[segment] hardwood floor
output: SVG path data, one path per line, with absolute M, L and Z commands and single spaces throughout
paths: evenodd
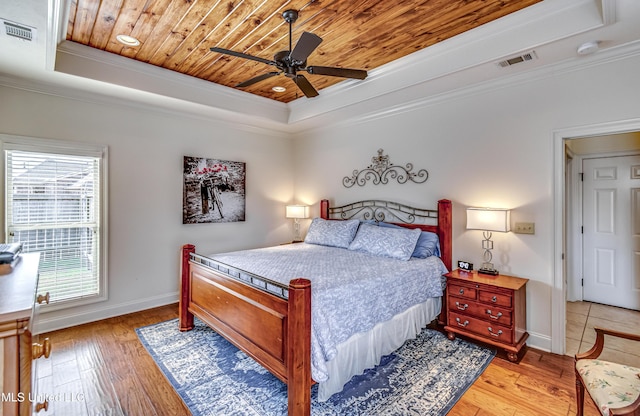
M 188 410 L 138 340 L 134 329 L 177 317 L 177 304 L 163 307 L 40 335 L 51 338 L 53 348 L 50 360 L 38 360 L 38 386 L 40 394 L 52 394 L 49 410 L 38 415 L 74 416 L 85 415 L 189 415 Z M 496 357 L 478 380 L 468 390 L 448 414 L 461 416 L 508 415 L 576 415 L 573 358 L 528 349 L 518 365 Z M 600 414 L 588 398 L 585 407 L 585 416 L 595 416 Z
M 49 337 L 52 343 L 51 360 L 37 360 L 38 391 L 61 399 L 50 401 L 49 411 L 39 413 L 39 415 L 71 416 L 98 415 L 176 415 L 190 415 L 188 410 L 137 338 L 135 328 L 148 325 L 177 317 L 177 304 L 176 304 L 44 334 L 40 337 Z

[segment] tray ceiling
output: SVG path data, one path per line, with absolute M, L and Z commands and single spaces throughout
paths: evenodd
M 322 37 L 323 41 L 308 58 L 307 64 L 371 70 L 539 2 L 540 0 L 418 0 L 396 2 L 380 0 L 281 1 L 139 0 L 71 0 L 66 38 L 70 41 L 229 87 L 261 74 L 273 71 L 275 67 L 262 63 L 212 52 L 208 49 L 215 46 L 272 60 L 276 53 L 289 48 L 289 28 L 281 14 L 288 9 L 299 10 L 299 17 L 293 26 L 293 46 L 305 30 Z M 294 83 L 282 74 L 254 84 L 241 90 L 285 103 L 303 96 Z M 343 78 L 308 74 L 304 72 L 305 76 L 318 91 L 342 81 Z M 131 36 L 141 41 L 139 46 L 125 46 L 115 38 L 119 35 Z M 284 92 L 273 91 L 278 86 L 287 88 Z

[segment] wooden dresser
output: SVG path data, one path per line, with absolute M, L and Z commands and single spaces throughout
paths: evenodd
M 529 335 L 526 331 L 526 279 L 505 275 L 493 276 L 458 270 L 445 274 L 447 281 L 446 303 L 447 307 L 447 324 L 445 328 L 449 339 L 453 340 L 456 334 L 462 335 L 504 349 L 509 360 L 515 362 Z
M 36 294 L 38 279 L 39 253 L 24 253 L 12 269 L 4 264 L 0 278 L 0 389 L 2 393 L 0 405 L 0 416 L 24 416 L 31 415 L 33 411 L 38 411 L 47 408 L 47 403 L 37 403 L 38 395 L 31 389 L 33 380 L 32 367 L 32 361 L 42 356 L 48 357 L 50 350 L 50 344 L 47 338 L 42 344 L 33 342 L 31 331 L 34 319 L 37 313 L 37 303 L 48 303 L 48 295 L 40 296 Z

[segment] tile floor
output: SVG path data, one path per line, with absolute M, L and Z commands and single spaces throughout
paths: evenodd
M 595 334 L 593 327 L 597 326 L 629 333 L 640 334 L 640 311 L 631 310 L 589 302 L 567 302 L 566 316 L 567 320 L 566 327 L 566 355 L 572 356 L 578 352 L 583 352 L 591 348 L 595 341 Z M 600 358 L 607 360 L 614 361 L 640 368 L 640 343 L 611 337 L 605 337 L 605 348 Z

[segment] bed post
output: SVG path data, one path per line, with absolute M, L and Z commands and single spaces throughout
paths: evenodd
M 329 219 L 329 202 L 327 199 L 323 199 L 320 203 L 320 217 L 325 220 Z
M 450 270 L 452 270 L 452 204 L 450 200 L 443 199 L 438 201 L 438 236 L 441 243 L 441 258 L 445 266 Z
M 181 256 L 180 279 L 179 315 L 179 331 L 187 331 L 194 328 L 194 315 L 188 311 L 190 295 L 190 270 L 189 266 L 190 254 L 195 252 L 195 246 L 191 244 L 182 245 Z
M 311 402 L 311 385 L 312 381 L 311 374 L 311 282 L 307 279 L 298 278 L 290 281 L 288 305 L 286 359 L 288 395 L 288 416 L 310 416 Z
M 438 233 L 441 249 L 441 260 L 450 272 L 452 269 L 452 204 L 450 200 L 443 199 L 438 201 Z M 446 297 L 446 287 L 443 293 L 441 311 L 438 318 L 438 323 L 442 326 L 447 325 L 448 316 L 447 315 L 447 306 L 445 301 Z

